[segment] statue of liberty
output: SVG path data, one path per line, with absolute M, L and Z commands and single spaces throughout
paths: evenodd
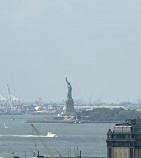
M 66 77 L 67 87 L 68 87 L 67 100 L 72 100 L 72 87 L 70 83 L 70 81 L 69 83 Z
M 67 99 L 65 104 L 65 108 L 64 115 L 70 117 L 75 116 L 74 102 L 72 98 L 72 87 L 70 83 L 70 81 L 69 83 L 66 77 L 67 89 Z

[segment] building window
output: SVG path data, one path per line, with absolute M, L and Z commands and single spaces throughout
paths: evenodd
M 109 158 L 112 158 L 112 150 L 113 149 L 109 148 Z
M 115 158 L 117 158 L 117 152 L 115 152 Z
M 125 155 L 124 158 L 127 158 L 127 153 L 125 151 Z
M 130 158 L 133 158 L 133 148 L 130 148 Z
M 120 153 L 120 158 L 122 158 L 122 153 Z

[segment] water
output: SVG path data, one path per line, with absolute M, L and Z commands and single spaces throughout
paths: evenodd
M 51 138 L 45 137 L 41 138 L 37 137 L 30 137 L 30 135 L 34 135 L 35 133 L 30 124 L 26 123 L 27 119 L 38 118 L 43 118 L 46 116 L 28 115 L 1 115 L 0 118 L 0 153 L 0 157 L 9 158 L 10 158 L 14 155 L 20 156 L 20 158 L 25 158 L 25 157 L 29 158 L 34 155 L 33 154 L 34 150 L 37 154 L 38 149 L 42 155 L 48 155 L 46 150 L 42 144 L 40 140 L 45 143 L 47 144 L 49 151 L 53 153 L 53 155 L 59 156 L 59 152 L 62 156 L 75 156 L 81 149 L 82 153 L 82 156 L 106 156 L 106 135 L 109 128 L 113 128 L 114 124 L 104 123 L 79 124 L 68 124 L 58 123 L 60 124 L 52 123 L 46 123 L 34 124 L 35 126 L 40 132 L 43 136 L 50 132 L 57 134 L 58 137 Z M 25 155 L 26 152 L 26 157 Z

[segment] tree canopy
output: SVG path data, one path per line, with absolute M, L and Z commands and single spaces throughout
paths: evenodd
M 131 119 L 135 118 L 139 116 L 141 116 L 141 112 L 140 111 L 132 110 L 130 109 L 126 110 L 122 108 L 117 109 L 117 108 L 112 109 L 102 108 L 97 108 L 95 109 L 94 109 L 90 111 L 83 111 L 79 113 L 77 113 L 77 118 L 80 120 L 98 121 L 123 121 L 127 119 Z

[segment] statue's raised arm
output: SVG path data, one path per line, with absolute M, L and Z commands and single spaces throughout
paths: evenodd
M 68 85 L 68 83 L 69 83 L 67 79 L 67 77 L 65 78 Z

